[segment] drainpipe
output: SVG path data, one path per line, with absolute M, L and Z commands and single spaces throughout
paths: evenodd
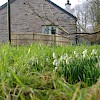
M 56 35 L 56 29 L 53 28 L 55 27 L 51 27 L 51 34 L 53 34 L 53 43 L 54 41 L 53 45 L 56 45 L 56 38 L 55 33 Z
M 7 17 L 8 21 L 8 30 L 9 38 L 9 42 L 11 45 L 11 22 L 10 9 L 10 0 L 8 0 L 7 7 L 8 5 L 8 19 Z
M 75 36 L 76 46 L 78 43 L 78 35 Z

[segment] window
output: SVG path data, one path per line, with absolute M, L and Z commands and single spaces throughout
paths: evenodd
M 57 26 L 51 26 L 47 25 L 49 26 L 42 26 L 42 33 L 45 34 L 57 34 L 58 33 L 58 29 Z

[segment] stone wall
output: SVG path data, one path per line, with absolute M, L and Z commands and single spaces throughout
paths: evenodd
M 66 45 L 71 44 L 70 41 L 70 37 L 65 38 L 67 37 L 65 36 L 63 36 L 59 34 L 48 34 L 34 33 L 29 32 L 25 33 L 21 32 L 22 33 L 13 33 L 12 36 L 12 40 L 11 44 L 14 45 L 28 45 L 33 43 L 37 43 L 35 42 L 40 43 L 51 46 L 52 45 Z
M 12 34 L 15 32 L 29 32 L 38 33 L 42 33 L 42 25 L 49 25 L 53 23 L 62 27 L 67 31 L 70 33 L 76 33 L 76 20 L 56 7 L 50 3 L 44 0 L 15 0 L 11 5 L 11 30 Z M 0 42 L 6 41 L 8 40 L 7 27 L 7 7 L 6 7 L 0 10 Z M 59 29 L 59 33 L 62 33 L 61 29 L 60 31 Z M 40 17 L 41 15 L 41 19 Z
M 8 40 L 7 27 L 7 9 L 5 8 L 1 10 L 0 11 L 0 42 L 6 42 Z

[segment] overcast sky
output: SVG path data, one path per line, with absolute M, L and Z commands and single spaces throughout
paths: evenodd
M 65 8 L 65 3 L 68 1 L 66 0 L 50 0 L 57 4 L 63 8 Z M 80 2 L 85 0 L 70 0 L 70 2 L 72 5 L 73 8 L 76 4 L 82 3 Z M 7 0 L 0 0 L 0 5 L 1 5 L 7 2 Z

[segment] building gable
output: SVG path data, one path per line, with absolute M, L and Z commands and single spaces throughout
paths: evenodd
M 77 21 L 77 18 L 75 16 L 68 12 L 64 9 L 59 6 L 53 2 L 49 0 L 46 1 L 48 2 L 60 10 L 68 15 L 73 18 Z M 7 7 L 7 3 L 3 4 L 1 7 L 0 5 L 0 10 L 1 10 L 6 7 Z M 17 0 L 10 0 L 11 4 L 12 3 Z

